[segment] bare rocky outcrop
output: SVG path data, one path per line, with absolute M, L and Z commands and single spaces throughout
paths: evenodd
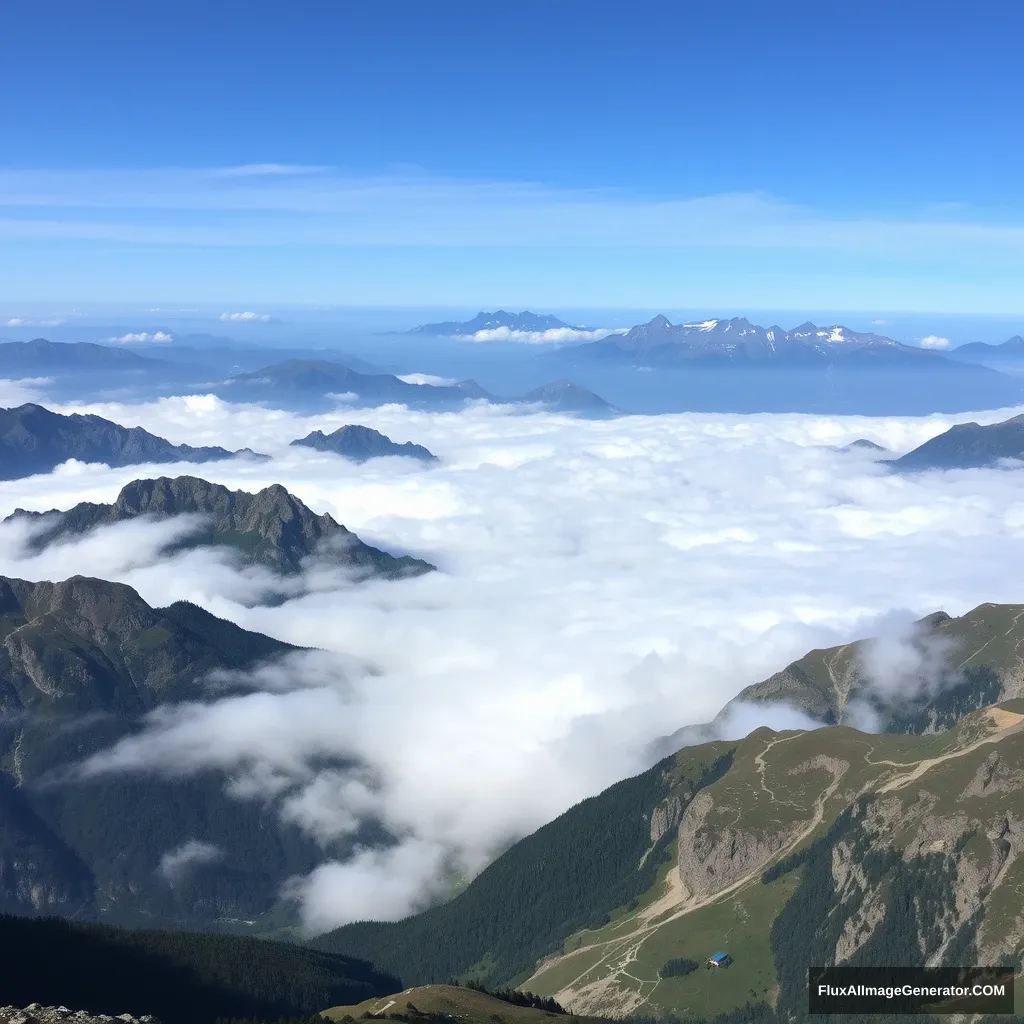
M 33 1003 L 24 1008 L 9 1006 L 0 1008 L 0 1024 L 118 1024 L 161 1024 L 157 1017 L 146 1015 L 138 1017 L 125 1013 L 115 1016 L 104 1014 L 91 1014 L 84 1010 L 73 1011 L 64 1006 L 48 1007 Z
M 651 815 L 650 838 L 652 844 L 656 843 L 667 833 L 678 826 L 684 807 L 684 802 L 679 796 L 672 794 L 656 806 Z
M 705 790 L 697 794 L 682 816 L 678 833 L 678 867 L 682 883 L 694 896 L 702 897 L 719 891 L 776 855 L 793 838 L 793 828 L 770 832 L 745 831 L 737 822 L 719 827 L 709 825 L 708 818 L 715 805 L 711 793 Z
M 987 756 L 970 783 L 958 798 L 959 802 L 976 797 L 987 797 L 997 793 L 1012 792 L 1024 787 L 1024 772 L 1006 764 L 999 751 L 995 750 Z

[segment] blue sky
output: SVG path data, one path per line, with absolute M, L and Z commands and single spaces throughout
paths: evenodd
M 249 2 L 12 0 L 0 7 L 2 108 L 0 115 L 0 300 L 265 301 L 382 305 L 682 306 L 725 311 L 755 307 L 1024 313 L 1024 197 L 1021 192 L 1024 5 L 1008 0 L 828 3 L 707 0 L 625 4 L 555 0 L 518 2 Z

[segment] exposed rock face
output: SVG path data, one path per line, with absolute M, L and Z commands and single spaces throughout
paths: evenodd
M 115 1024 L 120 1021 L 124 1024 L 161 1024 L 157 1017 L 146 1015 L 136 1017 L 126 1013 L 115 1016 L 103 1014 L 93 1015 L 83 1010 L 72 1011 L 65 1006 L 45 1007 L 37 1003 L 33 1003 L 24 1008 L 10 1007 L 0 1007 L 0 1024 Z
M 678 826 L 684 806 L 683 800 L 677 795 L 672 794 L 654 809 L 651 816 L 650 838 L 652 844 L 656 843 L 667 833 Z
M 315 430 L 303 438 L 292 441 L 290 445 L 309 447 L 321 452 L 332 452 L 356 462 L 364 462 L 370 459 L 382 457 L 407 457 L 426 462 L 437 462 L 437 458 L 425 447 L 409 442 L 399 444 L 374 429 L 359 425 L 346 425 L 326 435 L 321 430 Z
M 175 445 L 138 427 L 127 428 L 94 415 L 63 415 L 54 413 L 39 405 L 29 403 L 16 408 L 0 410 L 0 479 L 16 479 L 38 473 L 46 473 L 70 459 L 116 466 L 125 466 L 144 463 L 205 462 L 226 459 L 239 454 L 254 454 L 248 450 L 234 453 L 219 447 L 194 447 L 187 445 Z
M 41 526 L 30 542 L 38 550 L 59 539 L 85 534 L 92 529 L 145 516 L 160 519 L 189 515 L 197 517 L 196 529 L 172 543 L 177 548 L 211 545 L 231 546 L 248 562 L 262 564 L 283 573 L 298 572 L 306 559 L 318 555 L 363 577 L 401 578 L 430 572 L 434 566 L 410 556 L 396 557 L 366 544 L 327 514 L 317 515 L 278 483 L 255 493 L 235 491 L 193 476 L 136 480 L 125 486 L 112 505 L 82 503 L 63 513 L 29 513 L 18 509 L 9 519 L 22 518 Z
M 744 829 L 737 823 L 719 824 L 710 820 L 715 804 L 712 794 L 705 789 L 696 795 L 682 816 L 678 833 L 678 862 L 681 881 L 693 896 L 702 897 L 719 891 L 765 863 L 781 849 L 792 836 L 793 829 L 760 833 Z

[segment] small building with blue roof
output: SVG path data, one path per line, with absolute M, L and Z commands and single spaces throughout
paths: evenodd
M 713 967 L 716 968 L 728 967 L 732 962 L 731 956 L 725 952 L 715 952 L 707 961 L 707 966 L 709 969 Z

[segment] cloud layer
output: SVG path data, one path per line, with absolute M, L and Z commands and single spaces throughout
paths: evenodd
M 505 326 L 491 329 L 481 330 L 469 335 L 455 335 L 457 339 L 475 342 L 490 342 L 507 341 L 538 345 L 597 340 L 616 334 L 626 333 L 625 329 L 606 329 L 588 330 L 572 328 L 555 328 L 542 331 L 529 331 L 515 330 Z
M 173 335 L 163 331 L 157 331 L 152 333 L 147 332 L 127 333 L 123 335 L 106 339 L 107 343 L 130 344 L 165 344 L 173 342 Z
M 220 315 L 219 320 L 226 322 L 268 322 L 272 318 L 267 314 L 260 314 L 249 311 L 244 311 L 240 312 L 225 312 Z
M 346 423 L 345 412 L 309 417 L 193 395 L 128 407 L 111 402 L 78 407 L 183 442 L 259 448 L 273 461 L 119 469 L 69 464 L 46 476 L 0 484 L 0 510 L 65 508 L 81 500 L 110 501 L 131 478 L 188 471 L 248 491 L 277 482 L 382 548 L 426 556 L 443 570 L 414 580 L 354 586 L 328 572 L 311 572 L 282 604 L 257 604 L 275 580 L 262 570 L 240 570 L 224 552 L 196 551 L 162 559 L 159 548 L 185 524 L 126 523 L 33 559 L 19 555 L 22 527 L 0 527 L 0 572 L 29 578 L 54 578 L 79 572 L 124 580 L 155 605 L 186 597 L 249 628 L 326 651 L 268 666 L 250 678 L 250 691 L 154 712 L 144 733 L 93 761 L 89 770 L 173 773 L 218 769 L 237 796 L 272 798 L 281 814 L 328 844 L 370 817 L 384 824 L 398 841 L 392 851 L 366 850 L 346 865 L 331 862 L 290 886 L 312 929 L 367 916 L 398 917 L 575 802 L 646 766 L 652 741 L 685 725 L 709 721 L 730 697 L 809 650 L 874 633 L 894 608 L 959 614 L 984 601 L 1019 601 L 1024 561 L 1024 474 L 979 470 L 901 477 L 887 473 L 867 455 L 831 450 L 861 436 L 901 452 L 948 428 L 952 418 L 679 415 L 592 422 L 547 414 L 509 415 L 491 406 L 438 415 L 392 407 L 360 411 L 361 421 L 390 435 L 428 445 L 444 462 L 430 472 L 395 459 L 356 466 L 332 455 L 287 446 L 287 439 Z M 895 689 L 907 671 L 899 648 L 878 650 L 878 670 Z M 739 735 L 760 722 L 746 708 L 729 727 Z M 1006 417 L 1003 411 L 971 415 L 984 423 Z

